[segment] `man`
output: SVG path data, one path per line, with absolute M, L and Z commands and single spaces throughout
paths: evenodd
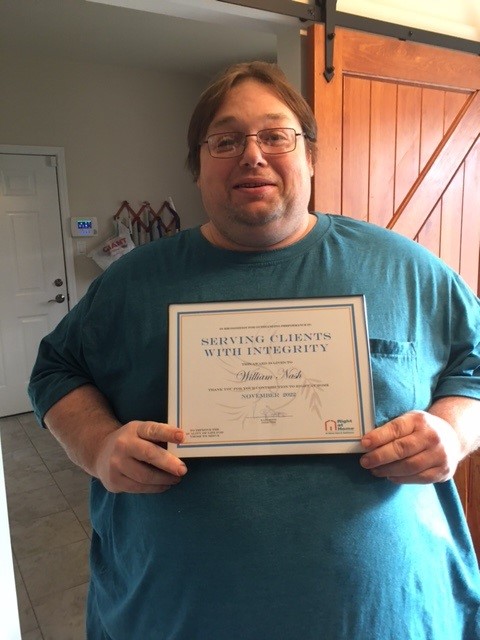
M 42 345 L 29 387 L 35 411 L 77 464 L 91 474 L 92 572 L 87 614 L 88 640 L 226 640 L 247 639 L 320 640 L 472 640 L 480 637 L 480 577 L 452 476 L 460 460 L 478 446 L 480 406 L 480 304 L 458 277 L 441 262 L 414 243 L 377 227 L 338 216 L 309 214 L 308 206 L 315 154 L 316 125 L 310 109 L 275 66 L 260 62 L 231 67 L 202 95 L 190 122 L 188 164 L 200 189 L 209 221 L 203 226 L 137 249 L 110 267 Z M 182 442 L 183 431 L 166 424 L 167 311 L 169 303 L 349 295 L 360 293 L 366 296 L 378 428 L 363 437 L 364 455 L 283 456 L 193 459 L 187 465 L 165 449 L 165 442 Z

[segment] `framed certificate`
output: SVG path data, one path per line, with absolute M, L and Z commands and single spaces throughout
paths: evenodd
M 169 307 L 169 424 L 183 428 L 187 436 L 182 444 L 167 446 L 180 457 L 196 457 L 360 452 L 359 439 L 375 425 L 368 337 L 364 296 L 350 297 L 174 304 Z

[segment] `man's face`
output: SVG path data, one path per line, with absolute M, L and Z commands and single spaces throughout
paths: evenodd
M 308 223 L 308 204 L 310 196 L 310 181 L 313 171 L 310 155 L 306 148 L 303 136 L 298 136 L 295 151 L 277 155 L 267 155 L 262 152 L 254 137 L 247 138 L 246 148 L 241 156 L 233 158 L 211 158 L 206 144 L 202 145 L 200 155 L 200 175 L 197 183 L 201 191 L 203 203 L 210 221 L 208 225 L 217 244 L 228 248 L 244 250 L 265 249 L 286 245 L 296 241 L 302 235 Z M 244 80 L 229 91 L 208 129 L 207 136 L 216 133 L 237 131 L 253 135 L 260 130 L 276 127 L 289 127 L 301 134 L 301 126 L 295 115 L 279 98 L 269 86 L 253 80 Z

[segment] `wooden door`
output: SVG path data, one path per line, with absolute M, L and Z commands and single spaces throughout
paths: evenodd
M 459 272 L 473 290 L 479 293 L 480 228 L 480 57 L 473 55 L 340 28 L 336 29 L 334 58 L 335 76 L 329 84 L 324 77 L 324 26 L 316 25 L 308 29 L 309 97 L 319 125 L 318 158 L 315 170 L 312 208 L 318 211 L 338 213 L 371 222 L 392 229 L 421 243 Z M 479 560 L 480 556 L 480 452 L 463 462 L 455 476 Z

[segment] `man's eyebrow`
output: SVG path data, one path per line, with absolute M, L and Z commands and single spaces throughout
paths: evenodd
M 233 125 L 239 125 L 239 120 L 234 116 L 226 116 L 216 120 L 211 123 L 211 127 L 216 128 Z M 274 122 L 287 119 L 288 115 L 285 113 L 268 113 L 263 115 L 263 120 L 269 120 Z

